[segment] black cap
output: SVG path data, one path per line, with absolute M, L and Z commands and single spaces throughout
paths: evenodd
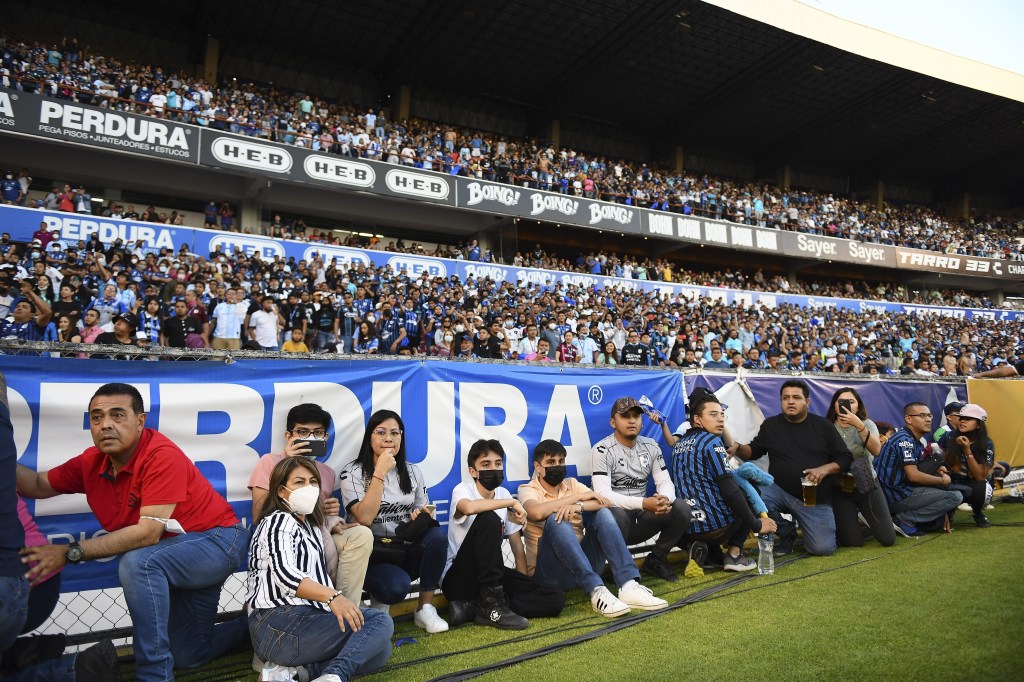
M 959 402 L 954 401 L 945 405 L 944 409 L 944 413 L 947 417 L 953 414 L 958 414 L 965 403 Z
M 130 312 L 114 315 L 111 322 L 115 322 L 120 319 L 124 321 L 132 327 L 132 329 L 136 329 L 138 326 L 138 319 L 136 315 Z

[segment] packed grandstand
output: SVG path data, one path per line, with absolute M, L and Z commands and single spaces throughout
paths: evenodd
M 228 502 L 246 539 L 259 520 L 253 456 L 277 450 L 322 441 L 315 467 L 327 489 L 340 471 L 336 530 L 366 530 L 356 511 L 380 480 L 379 515 L 414 482 L 416 504 L 449 528 L 428 530 L 442 546 L 455 526 L 469 440 L 494 436 L 483 453 L 500 494 L 517 482 L 549 480 L 543 469 L 589 479 L 592 452 L 620 447 L 618 421 L 630 413 L 657 463 L 660 451 L 704 429 L 693 417 L 724 420 L 729 397 L 732 452 L 749 451 L 784 393 L 853 432 L 859 448 L 876 456 L 898 418 L 929 420 L 932 429 L 897 431 L 904 453 L 950 429 L 938 415 L 973 420 L 966 378 L 1014 375 L 1024 368 L 1024 222 L 1017 188 L 970 193 L 1005 162 L 1004 151 L 934 167 L 903 158 L 947 135 L 954 153 L 994 145 L 995 127 L 979 124 L 977 144 L 953 141 L 976 120 L 1005 119 L 1000 96 L 963 97 L 946 121 L 934 112 L 970 88 L 941 92 L 938 79 L 880 73 L 877 66 L 756 25 L 738 36 L 736 19 L 710 2 L 658 2 L 610 23 L 579 60 L 560 51 L 566 70 L 516 101 L 499 87 L 452 74 L 445 94 L 414 63 L 456 26 L 475 28 L 485 12 L 421 2 L 417 11 L 382 6 L 346 10 L 378 14 L 410 43 L 370 50 L 367 35 L 348 36 L 384 74 L 420 74 L 398 88 L 381 74 L 372 88 L 349 63 L 334 74 L 325 48 L 312 46 L 324 26 L 281 26 L 296 54 L 240 36 L 258 21 L 188 0 L 147 48 L 143 29 L 119 40 L 104 22 L 68 9 L 67 32 L 46 24 L 33 33 L 30 9 L 0 35 L 0 349 L 11 382 L 10 414 L 18 463 L 41 472 L 88 439 L 95 395 L 79 429 L 84 389 L 119 380 L 112 395 L 144 398 L 153 434 L 175 438 L 213 492 Z M 692 103 L 673 73 L 659 103 L 657 88 L 642 123 L 624 117 L 622 101 L 580 111 L 556 93 L 571 78 L 586 92 L 645 69 L 621 41 L 641 43 L 670 4 L 671 41 L 722 40 L 726 52 L 770 52 L 708 87 L 694 63 Z M 122 667 L 107 639 L 133 638 L 135 673 L 152 664 L 120 588 L 131 579 L 85 553 L 64 573 L 59 604 L 29 628 L 70 646 L 100 641 L 77 658 Z M 826 556 L 811 546 L 805 507 L 826 507 L 827 471 L 821 474 L 822 499 L 798 499 L 789 543 L 753 498 L 773 484 L 751 470 L 753 534 L 745 557 L 746 527 L 706 566 L 769 576 L 789 569 L 796 516 L 802 533 L 797 549 Z M 412 570 L 386 600 L 366 586 L 369 609 L 412 618 L 395 632 L 395 649 L 449 628 L 433 608 L 434 591 Z M 625 534 L 621 566 L 646 553 L 643 582 L 703 578 L 702 543 L 689 538 L 665 549 Z M 917 525 L 885 512 L 880 535 L 868 503 L 838 546 L 879 548 L 951 530 L 956 507 Z M 984 513 L 1016 457 L 989 444 L 989 467 L 960 498 L 958 525 L 992 526 Z M 79 535 L 87 550 L 97 545 L 88 508 L 31 505 L 40 546 Z M 787 109 L 767 94 L 783 79 L 818 94 L 790 129 L 743 110 Z M 496 62 L 495 76 L 548 62 L 541 50 L 510 25 L 493 29 L 494 51 L 519 51 L 519 60 Z M 886 159 L 832 158 L 813 135 L 827 129 L 839 146 L 876 149 L 875 127 L 887 128 L 894 144 Z M 221 621 L 256 603 L 244 573 L 219 579 Z M 249 638 L 242 656 L 201 667 L 195 680 L 249 676 Z M 700 125 L 711 131 L 698 149 L 653 141 Z M 252 640 L 260 679 L 293 679 Z M 747 126 L 728 140 L 709 122 L 728 108 Z M 575 2 L 552 7 L 554 39 L 538 26 L 536 40 L 557 41 Z M 570 607 L 613 616 L 601 588 Z M 456 627 L 461 601 L 437 585 L 444 617 Z M 702 46 L 711 80 L 735 65 Z M 668 606 L 635 578 L 641 610 Z M 154 62 L 153 55 L 176 42 L 181 23 L 192 44 Z M 314 400 L 313 420 L 294 420 L 286 408 Z M 793 142 L 792 169 L 787 144 L 758 142 L 766 127 Z M 297 5 L 250 7 L 280 20 Z M 823 85 L 825 74 L 849 85 L 855 104 L 835 97 L 845 84 Z M 874 112 L 911 91 L 912 108 Z M 866 495 L 854 478 L 851 464 L 842 494 Z M 334 7 L 315 3 L 322 25 L 332 24 Z M 843 139 L 845 121 L 876 118 Z M 142 11 L 128 3 L 112 3 L 112 17 Z M 674 492 L 657 509 L 694 504 Z M 346 603 L 340 584 L 318 604 Z M 839 414 L 849 392 L 863 414 Z M 593 2 L 593 22 L 618 9 Z M 578 518 L 601 511 L 583 496 Z M 397 469 L 369 471 L 392 454 Z M 521 568 L 511 542 L 502 561 Z M 666 557 L 688 553 L 681 573 Z M 260 75 L 259 59 L 284 62 Z M 614 434 L 602 442 L 610 405 Z
M 241 333 L 226 335 L 251 349 L 277 350 L 301 329 L 299 350 L 536 360 L 528 326 L 548 341 L 546 360 L 606 364 L 622 363 L 629 330 L 636 330 L 649 350 L 643 364 L 792 371 L 934 375 L 963 375 L 1012 362 L 1021 344 L 1020 322 L 881 312 L 868 306 L 862 312 L 732 303 L 711 296 L 682 298 L 635 290 L 610 291 L 559 284 L 527 286 L 520 282 L 413 277 L 389 267 L 346 267 L 323 260 L 270 262 L 229 253 L 195 253 L 113 242 L 71 240 L 43 227 L 22 243 L 8 239 L 1 246 L 10 279 L 31 279 L 34 291 L 54 312 L 45 326 L 8 323 L 7 338 L 89 342 L 114 329 L 114 316 L 132 312 L 132 333 L 121 342 L 176 347 L 214 345 L 217 309 L 232 288 L 238 289 L 234 307 L 244 304 Z M 823 236 L 975 256 L 1020 260 L 1022 220 L 983 216 L 952 221 L 923 206 L 870 206 L 838 195 L 657 169 L 652 165 L 436 121 L 398 119 L 384 110 L 236 80 L 211 83 L 187 75 L 174 65 L 146 65 L 103 56 L 69 42 L 59 46 L 7 37 L 2 55 L 5 88 L 212 128 L 354 158 L 361 158 L 659 210 Z M 5 203 L 127 220 L 266 234 L 276 238 L 543 269 L 739 290 L 992 309 L 988 294 L 936 287 L 913 289 L 890 279 L 822 279 L 763 272 L 761 267 L 714 268 L 642 254 L 523 245 L 505 258 L 468 240 L 447 240 L 442 233 L 434 244 L 317 228 L 312 218 L 275 215 L 259 225 L 243 225 L 230 201 L 214 200 L 201 207 L 169 196 L 161 208 L 92 199 L 83 176 L 70 175 L 55 183 L 33 180 L 33 169 L 8 170 L 3 189 Z M 252 317 L 268 297 L 277 317 L 273 343 L 263 330 L 258 344 Z M 194 334 L 172 334 L 179 299 L 195 323 Z M 8 300 L 7 313 L 19 302 L 16 295 Z

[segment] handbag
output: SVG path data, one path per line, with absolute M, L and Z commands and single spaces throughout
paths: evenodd
M 387 537 L 374 537 L 372 551 L 369 560 L 369 564 L 375 564 L 382 563 L 386 564 L 403 565 L 406 561 L 409 544 L 403 540 L 397 538 Z
M 877 482 L 875 478 L 872 465 L 868 457 L 855 457 L 850 465 L 849 470 L 854 479 L 855 490 L 863 494 L 869 493 L 877 488 Z

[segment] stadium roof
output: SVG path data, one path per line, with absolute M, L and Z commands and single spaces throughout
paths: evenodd
M 144 6 L 125 0 L 106 2 L 101 18 L 89 4 L 41 0 L 23 7 L 25 15 L 59 11 L 67 25 L 80 15 L 118 28 L 118 43 L 134 32 L 190 43 L 192 60 L 201 63 L 206 34 L 219 37 L 221 56 L 282 63 L 307 74 L 361 73 L 377 85 L 380 97 L 400 84 L 504 100 L 531 111 L 535 129 L 554 117 L 563 121 L 563 131 L 579 119 L 597 121 L 649 142 L 653 158 L 667 159 L 677 143 L 688 153 L 741 160 L 767 178 L 785 164 L 803 169 L 839 172 L 863 188 L 874 180 L 925 184 L 941 199 L 967 190 L 1024 205 L 1024 103 L 1005 96 L 1014 86 L 998 95 L 843 50 L 698 0 L 529 0 L 502 2 L 408 0 L 401 2 L 336 3 L 325 0 L 253 0 L 242 11 L 229 3 L 153 0 Z

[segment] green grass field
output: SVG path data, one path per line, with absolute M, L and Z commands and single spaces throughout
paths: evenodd
M 779 563 L 775 575 L 735 581 L 733 574 L 710 572 L 699 580 L 682 577 L 674 585 L 645 578 L 645 583 L 672 605 L 712 586 L 721 590 L 705 600 L 682 604 L 588 641 L 484 674 L 482 680 L 762 680 L 1008 680 L 1024 678 L 1024 649 L 1018 616 L 1024 603 L 1024 505 L 1004 504 L 989 513 L 993 528 L 979 529 L 961 512 L 954 533 L 931 535 L 915 540 L 899 538 L 893 548 L 883 548 L 870 539 L 864 548 L 841 550 L 828 559 L 800 556 Z M 568 593 L 566 608 L 558 619 L 535 619 L 528 630 L 513 634 L 468 624 L 439 635 L 426 635 L 407 618 L 396 620 L 395 652 L 386 669 L 363 679 L 375 682 L 433 679 L 478 666 L 494 664 L 622 622 L 596 616 L 581 591 Z M 257 680 L 248 655 L 225 660 L 176 678 L 180 680 Z

